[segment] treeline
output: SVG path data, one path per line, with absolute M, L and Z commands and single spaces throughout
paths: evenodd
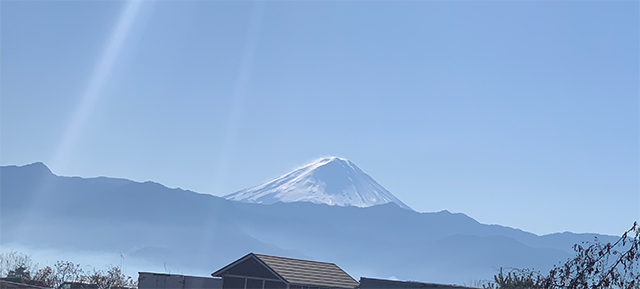
M 602 243 L 597 240 L 574 245 L 576 256 L 560 266 L 556 266 L 547 274 L 543 274 L 537 271 L 522 269 L 499 270 L 493 281 L 477 286 L 486 289 L 640 289 L 640 226 L 635 222 L 631 229 L 626 232 L 614 243 Z M 132 278 L 124 274 L 121 267 L 111 265 L 107 266 L 107 270 L 97 270 L 93 268 L 89 271 L 84 271 L 79 264 L 66 261 L 57 261 L 54 265 L 41 268 L 31 260 L 30 256 L 15 251 L 0 254 L 0 276 L 4 280 L 53 288 L 66 289 L 128 289 L 137 287 L 137 282 Z M 63 284 L 88 285 L 86 286 L 69 286 L 69 288 L 60 288 Z
M 58 260 L 53 266 L 40 267 L 37 263 L 33 262 L 30 256 L 16 251 L 9 252 L 0 254 L 0 278 L 3 280 L 13 282 L 53 288 L 59 288 L 65 283 L 70 285 L 68 289 L 116 289 L 137 288 L 137 281 L 131 277 L 124 274 L 120 266 L 108 265 L 106 270 L 98 270 L 92 266 L 92 270 L 85 271 L 79 264 L 67 261 Z
M 498 274 L 494 276 L 494 280 L 482 286 L 486 289 L 640 289 L 640 226 L 635 222 L 631 229 L 626 232 L 614 243 L 602 243 L 597 238 L 591 243 L 587 242 L 574 245 L 576 256 L 560 266 L 555 266 L 547 275 L 536 271 L 525 269 L 517 269 L 501 270 Z

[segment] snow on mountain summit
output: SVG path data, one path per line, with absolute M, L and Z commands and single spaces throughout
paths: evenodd
M 321 158 L 282 176 L 257 186 L 248 188 L 225 196 L 226 199 L 231 200 L 252 203 L 270 204 L 278 202 L 308 202 L 331 205 L 365 207 L 389 203 L 394 203 L 403 208 L 411 210 L 411 208 L 402 202 L 349 160 L 337 157 Z

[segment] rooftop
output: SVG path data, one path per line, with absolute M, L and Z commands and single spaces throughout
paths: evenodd
M 255 259 L 285 282 L 290 284 L 337 288 L 354 288 L 358 286 L 358 282 L 336 265 L 332 263 L 314 261 L 282 257 L 258 254 L 251 253 L 213 273 L 212 276 L 221 277 L 225 272 L 249 259 Z

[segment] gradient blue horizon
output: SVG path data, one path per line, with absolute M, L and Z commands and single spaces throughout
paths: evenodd
M 167 185 L 220 196 L 272 179 L 320 156 L 333 155 L 348 158 L 401 200 L 418 211 L 460 211 L 481 222 L 510 226 L 540 234 L 566 231 L 620 234 L 640 218 L 640 36 L 639 2 L 630 1 L 605 1 L 377 2 L 277 2 L 141 1 L 136 9 L 108 72 L 61 161 L 60 149 L 103 54 L 129 2 L 121 1 L 3 1 L 0 18 L 0 165 L 45 162 L 55 174 L 71 176 L 110 176 L 142 181 L 151 180 Z

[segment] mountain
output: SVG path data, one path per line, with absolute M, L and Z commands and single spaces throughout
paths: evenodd
M 229 200 L 251 203 L 270 204 L 281 202 L 285 203 L 300 202 L 309 202 L 317 204 L 322 204 L 342 206 L 368 207 L 382 204 L 393 203 L 404 209 L 412 209 L 397 198 L 349 160 L 337 157 L 325 157 L 317 160 L 284 175 L 260 185 L 241 190 L 224 197 Z
M 65 177 L 54 175 L 42 162 L 30 165 L 0 167 L 0 247 L 4 252 L 13 249 L 29 252 L 33 257 L 58 256 L 35 261 L 49 265 L 58 259 L 71 261 L 100 268 L 109 263 L 118 264 L 126 261 L 126 272 L 134 276 L 137 271 L 177 272 L 205 276 L 249 252 L 253 252 L 336 263 L 357 279 L 362 276 L 386 278 L 392 276 L 400 279 L 461 284 L 491 278 L 499 267 L 528 268 L 545 271 L 573 256 L 572 245 L 597 238 L 605 242 L 614 241 L 618 237 L 589 234 L 562 233 L 541 236 L 508 227 L 481 224 L 465 214 L 447 212 L 421 213 L 401 208 L 393 203 L 362 208 L 353 206 L 332 206 L 307 202 L 263 204 L 235 202 L 218 197 L 179 189 L 171 189 L 154 182 L 141 183 L 122 179 Z

